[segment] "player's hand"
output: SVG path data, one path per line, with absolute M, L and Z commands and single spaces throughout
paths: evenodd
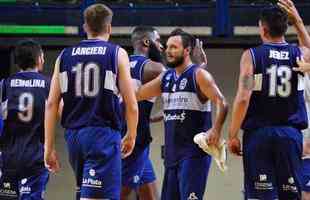
M 60 169 L 60 164 L 58 160 L 57 154 L 55 150 L 45 150 L 44 153 L 44 159 L 45 167 L 50 171 L 54 173 L 58 172 Z
M 207 57 L 205 52 L 203 48 L 203 42 L 201 41 L 197 38 L 195 44 L 195 46 L 192 53 L 192 58 L 194 63 L 200 65 L 207 65 Z
M 213 145 L 217 146 L 219 144 L 220 136 L 220 132 L 212 128 L 208 130 L 206 134 L 208 136 L 207 139 L 207 144 L 209 145 Z
M 233 138 L 229 138 L 228 143 L 228 147 L 230 152 L 235 155 L 240 156 L 242 156 L 241 145 L 241 143 L 238 137 L 231 137 Z
M 279 0 L 277 4 L 280 8 L 286 12 L 289 18 L 289 21 L 293 24 L 295 24 L 299 22 L 302 22 L 302 20 L 294 4 L 291 0 Z
M 306 73 L 306 72 L 310 72 L 310 63 L 305 62 L 303 58 L 301 57 L 302 58 L 297 57 L 296 61 L 299 67 L 293 68 L 293 71 L 301 72 Z
M 135 140 L 136 138 L 131 136 L 128 132 L 123 138 L 121 144 L 121 148 L 122 158 L 125 158 L 131 154 L 134 148 L 135 144 Z

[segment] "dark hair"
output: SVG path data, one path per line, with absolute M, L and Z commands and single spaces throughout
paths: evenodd
M 37 59 L 42 53 L 43 52 L 40 44 L 37 42 L 33 40 L 27 39 L 28 40 L 23 40 L 18 42 L 14 50 L 14 57 L 15 63 L 20 69 L 25 70 L 29 68 L 35 68 L 37 60 Z
M 135 27 L 131 35 L 131 39 L 132 43 L 134 43 L 140 40 L 141 40 L 146 37 L 147 38 L 151 39 L 152 36 L 150 35 L 155 31 L 157 30 L 153 27 L 149 26 L 138 26 L 136 27 Z
M 113 12 L 110 8 L 103 4 L 94 4 L 90 6 L 84 11 L 84 19 L 90 30 L 94 35 L 97 35 L 101 33 L 102 32 L 107 32 L 107 25 L 112 23 Z
M 265 25 L 268 27 L 269 33 L 271 37 L 277 37 L 284 36 L 287 30 L 288 26 L 288 17 L 286 13 L 278 7 L 277 6 L 273 6 L 273 7 L 266 8 L 261 11 L 260 17 L 260 21 Z
M 182 40 L 182 44 L 184 48 L 190 47 L 192 49 L 194 47 L 195 43 L 195 37 L 192 35 L 186 32 L 179 28 L 177 28 L 171 32 L 169 36 L 169 37 L 176 36 L 180 36 Z

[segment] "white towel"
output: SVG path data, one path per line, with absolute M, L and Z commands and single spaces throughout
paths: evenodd
M 193 139 L 196 144 L 207 153 L 212 156 L 216 163 L 220 171 L 224 172 L 227 170 L 226 159 L 226 144 L 225 140 L 221 140 L 217 146 L 212 145 L 208 145 L 207 142 L 208 135 L 204 132 L 203 132 L 196 134 Z

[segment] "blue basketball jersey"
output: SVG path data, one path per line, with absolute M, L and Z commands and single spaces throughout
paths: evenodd
M 2 88 L 2 108 L 4 123 L 4 129 L 0 141 L 0 145 L 2 153 L 3 159 L 4 170 L 19 170 L 21 176 L 28 175 L 36 173 L 36 170 L 42 170 L 44 167 L 43 157 L 44 129 L 44 123 L 45 103 L 48 97 L 49 89 L 49 80 L 40 73 L 31 71 L 21 72 L 12 75 L 3 81 Z
M 211 128 L 212 124 L 211 119 L 211 105 L 209 101 L 202 101 L 198 93 L 198 90 L 196 86 L 195 72 L 198 67 L 195 65 L 190 65 L 178 78 L 174 69 L 171 69 L 166 72 L 162 78 L 162 83 L 161 87 L 164 111 L 165 139 L 165 165 L 170 166 L 178 163 L 177 162 L 186 158 L 203 156 L 207 155 L 193 142 L 193 137 L 198 133 L 203 132 Z
M 60 59 L 60 81 L 62 96 L 64 103 L 64 105 L 61 122 L 64 128 L 71 129 L 75 129 L 90 126 L 110 127 L 116 130 L 120 130 L 120 109 L 118 91 L 118 86 L 117 82 L 118 78 L 118 68 L 117 64 L 118 46 L 108 42 L 100 40 L 85 40 L 80 42 L 77 46 L 66 48 L 62 53 Z
M 298 47 L 287 43 L 273 44 L 275 43 L 266 43 L 255 48 L 251 48 L 250 51 L 252 56 L 254 68 L 254 77 L 255 83 L 248 110 L 244 121 L 242 127 L 245 130 L 249 130 L 269 126 L 291 126 L 299 129 L 303 129 L 307 128 L 307 117 L 303 94 L 303 79 L 302 75 L 296 72 L 292 71 L 292 67 L 297 67 L 296 58 L 301 56 L 301 52 Z
M 139 112 L 139 119 L 137 129 L 136 145 L 143 147 L 147 146 L 152 140 L 150 129 L 150 117 L 152 108 L 153 108 L 154 101 L 153 99 L 151 100 L 146 100 L 138 102 Z M 135 83 L 136 87 L 141 87 L 143 80 L 143 73 L 145 64 L 150 61 L 147 57 L 143 56 L 135 55 L 129 56 L 130 60 L 130 70 L 131 76 Z M 126 126 L 126 122 L 127 121 L 123 120 L 124 124 L 122 132 L 122 136 L 124 136 L 125 135 L 127 130 Z

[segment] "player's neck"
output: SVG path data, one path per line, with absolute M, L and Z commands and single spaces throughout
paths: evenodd
M 138 49 L 134 49 L 134 55 L 139 55 L 143 56 L 148 57 L 147 52 L 144 52 Z
M 93 39 L 107 41 L 109 40 L 110 35 L 106 34 L 101 35 L 95 36 L 89 35 L 88 34 L 87 39 Z
M 185 59 L 183 63 L 177 67 L 175 68 L 176 72 L 176 75 L 179 75 L 183 73 L 189 66 L 193 64 L 191 60 L 189 59 Z
M 36 67 L 34 68 L 28 68 L 24 70 L 20 70 L 20 72 L 38 72 L 38 68 Z
M 286 42 L 284 37 L 282 36 L 283 37 L 270 38 L 272 37 L 268 38 L 266 38 L 262 41 L 265 43 L 285 43 Z

